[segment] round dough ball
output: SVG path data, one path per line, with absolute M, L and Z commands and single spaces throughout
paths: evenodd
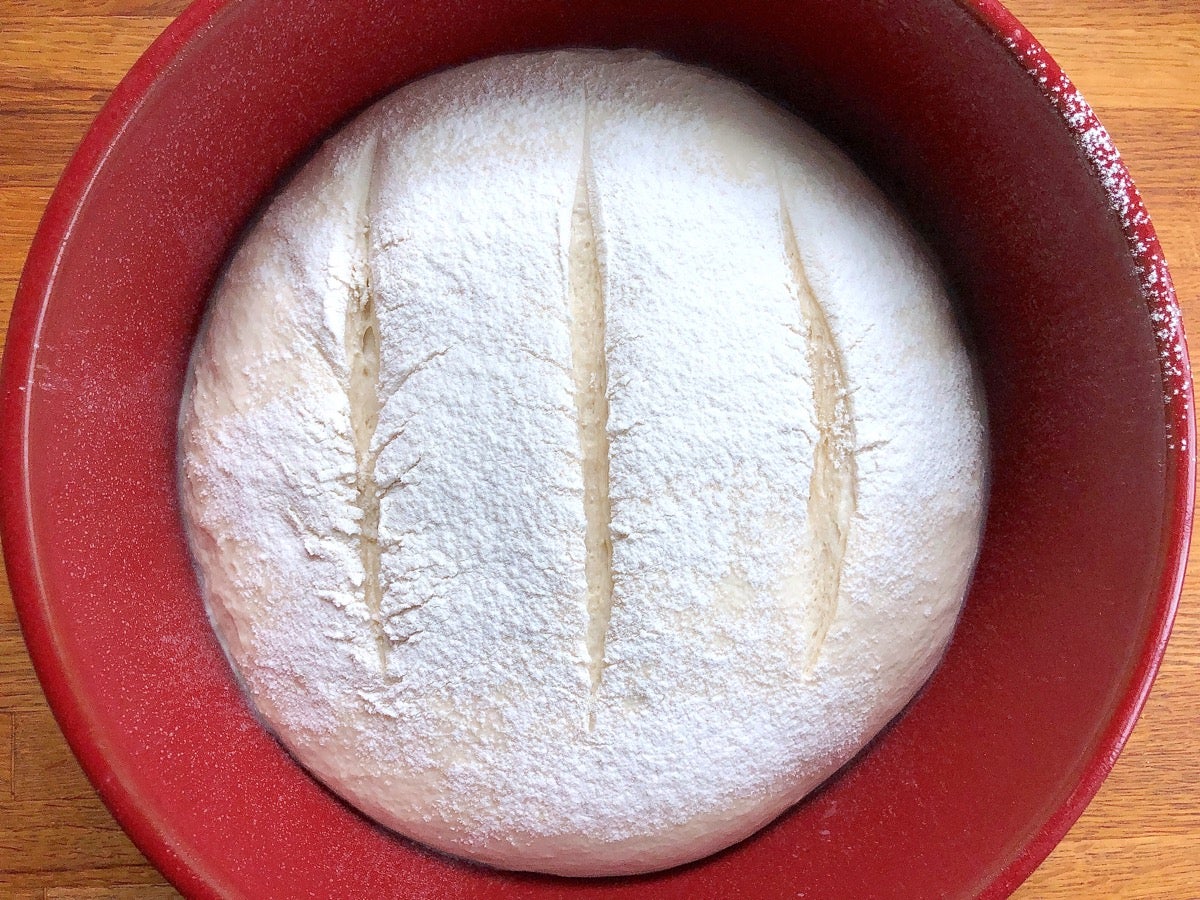
M 259 715 L 312 774 L 378 822 L 438 849 L 495 866 L 579 876 L 647 872 L 703 857 L 754 833 L 844 764 L 912 698 L 937 663 L 956 621 L 977 550 L 984 501 L 985 441 L 977 384 L 942 285 L 918 239 L 878 192 L 826 139 L 744 87 L 711 73 L 643 53 L 578 51 L 495 58 L 422 79 L 385 98 L 325 143 L 252 226 L 215 293 L 194 360 L 181 418 L 182 507 L 215 628 Z

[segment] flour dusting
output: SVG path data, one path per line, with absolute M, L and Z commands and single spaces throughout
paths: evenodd
M 180 420 L 184 515 L 215 628 L 257 711 L 306 769 L 372 818 L 437 849 L 498 866 L 581 876 L 651 871 L 705 856 L 755 832 L 844 764 L 914 695 L 938 661 L 954 625 L 977 550 L 983 505 L 985 446 L 978 385 L 941 284 L 916 236 L 867 179 L 821 136 L 749 90 L 712 73 L 636 52 L 577 51 L 494 58 L 406 85 L 335 135 L 273 200 L 216 289 Z

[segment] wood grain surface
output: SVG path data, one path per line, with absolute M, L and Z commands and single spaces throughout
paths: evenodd
M 1193 345 L 1200 335 L 1200 0 L 1010 0 L 1009 6 L 1070 73 L 1113 134 L 1147 200 L 1173 272 Z M 1190 569 L 1171 645 L 1147 707 L 1112 775 L 1067 837 L 1016 895 L 1022 898 L 1200 898 L 1200 563 Z M 78 141 L 119 78 L 186 3 L 173 0 L 0 0 L 0 342 L 4 336 L 21 267 L 44 204 Z M 121 832 L 78 768 L 46 705 L 26 654 L 6 582 L 0 582 L 0 898 L 90 899 L 178 897 Z

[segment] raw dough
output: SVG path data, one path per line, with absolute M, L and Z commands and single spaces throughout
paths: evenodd
M 258 713 L 305 768 L 371 817 L 430 846 L 495 866 L 581 876 L 644 872 L 703 857 L 755 832 L 845 763 L 912 698 L 936 665 L 953 629 L 975 558 L 984 503 L 985 441 L 977 384 L 941 282 L 916 236 L 867 179 L 821 136 L 744 87 L 709 72 L 638 52 L 572 51 L 491 59 L 429 77 L 391 94 L 329 140 L 252 226 L 218 288 L 197 350 L 180 420 L 183 512 L 215 628 Z

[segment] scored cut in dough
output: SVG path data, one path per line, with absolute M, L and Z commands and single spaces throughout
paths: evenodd
M 943 287 L 916 236 L 867 179 L 821 136 L 746 88 L 711 73 L 638 52 L 571 51 L 491 59 L 429 77 L 387 96 L 324 144 L 250 229 L 217 289 L 196 350 L 180 420 L 183 513 L 214 627 L 257 712 L 307 770 L 378 822 L 443 851 L 501 867 L 588 876 L 651 871 L 705 856 L 755 832 L 845 763 L 913 696 L 935 667 L 954 627 L 977 550 L 984 504 L 985 446 L 979 391 Z

